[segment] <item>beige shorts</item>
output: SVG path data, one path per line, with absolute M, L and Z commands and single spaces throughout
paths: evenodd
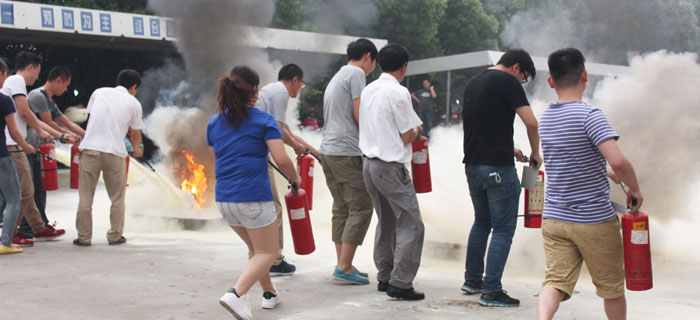
M 373 211 L 373 205 L 365 184 L 362 171 L 363 167 L 361 156 L 337 156 L 321 155 L 322 166 L 328 187 L 333 198 L 332 217 L 332 241 L 336 243 L 343 242 L 356 245 L 362 244 L 370 224 Z
M 277 221 L 277 216 L 275 212 L 275 207 L 273 201 L 251 202 L 217 202 L 217 206 L 221 214 L 230 226 L 238 226 L 253 229 L 265 227 Z
M 616 218 L 606 222 L 594 224 L 579 224 L 550 219 L 543 219 L 542 226 L 546 264 L 546 273 L 543 287 L 552 287 L 564 292 L 567 296 L 564 301 L 570 298 L 578 279 L 581 267 L 584 260 L 589 271 L 598 296 L 605 299 L 611 299 L 618 298 L 624 295 L 624 283 L 623 254 L 622 242 L 619 219 Z

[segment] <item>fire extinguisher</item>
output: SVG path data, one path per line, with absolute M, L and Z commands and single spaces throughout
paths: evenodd
M 637 199 L 632 199 L 632 208 L 622 215 L 622 226 L 626 288 L 633 291 L 642 291 L 652 289 L 653 283 L 650 248 L 649 223 L 648 215 L 640 211 L 637 207 Z M 621 185 L 626 194 L 625 184 Z
M 417 193 L 427 193 L 432 191 L 428 145 L 428 139 L 422 135 L 420 138 L 412 142 L 412 146 L 413 156 L 411 164 L 413 182 L 415 191 Z
M 125 180 L 127 184 L 128 187 L 128 176 L 130 161 L 130 157 L 128 154 L 126 157 L 126 176 Z
M 41 144 L 40 147 L 40 153 L 43 157 L 42 158 L 42 186 L 45 191 L 58 190 L 57 169 L 57 163 L 55 157 L 55 150 L 53 144 Z
M 302 154 L 297 157 L 297 167 L 298 173 L 301 178 L 301 183 L 300 188 L 304 190 L 306 194 L 307 200 L 308 210 L 312 210 L 313 200 L 313 184 L 314 158 L 309 155 L 309 151 Z
M 296 253 L 300 255 L 306 255 L 315 251 L 315 243 L 309 213 L 307 206 L 307 197 L 306 192 L 295 183 L 291 182 L 289 179 L 284 173 L 271 162 L 268 163 L 281 174 L 285 179 L 291 183 L 291 190 L 285 194 L 285 199 L 293 241 Z
M 78 144 L 74 144 L 71 149 L 71 156 L 70 179 L 70 189 L 79 189 L 79 162 L 80 152 Z
M 543 171 L 539 169 L 534 189 L 533 190 L 525 189 L 524 206 L 524 227 L 529 228 L 541 228 L 543 208 L 544 206 L 544 194 L 545 190 L 544 179 L 545 175 Z

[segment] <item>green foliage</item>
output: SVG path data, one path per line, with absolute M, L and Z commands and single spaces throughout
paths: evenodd
M 448 55 L 485 50 L 494 50 L 498 49 L 498 21 L 493 17 L 486 14 L 479 0 L 448 0 L 444 18 L 439 22 L 437 36 L 443 49 L 443 53 Z
M 378 9 L 380 13 L 376 27 L 376 36 L 389 40 L 389 42 L 398 43 L 408 48 L 411 55 L 411 59 L 422 59 L 441 55 L 443 53 L 440 44 L 436 35 L 438 31 L 438 22 L 444 17 L 446 5 L 446 0 L 378 0 Z
M 276 10 L 271 27 L 276 28 L 280 28 L 294 30 L 308 30 L 309 27 L 304 4 L 309 2 L 306 0 L 278 0 L 276 4 Z

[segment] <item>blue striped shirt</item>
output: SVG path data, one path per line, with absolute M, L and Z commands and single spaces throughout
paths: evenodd
M 593 107 L 581 101 L 573 101 L 559 104 L 550 104 L 541 117 L 539 125 L 539 133 L 542 145 L 547 180 L 543 218 L 586 224 L 605 222 L 617 216 L 610 203 L 610 188 L 607 180 L 606 161 L 598 146 L 608 139 L 618 139 L 618 135 L 614 130 L 601 110 Z

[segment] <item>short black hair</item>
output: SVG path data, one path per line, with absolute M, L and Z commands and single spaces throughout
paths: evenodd
M 260 79 L 258 73 L 254 70 L 247 66 L 242 65 L 240 66 L 236 66 L 232 69 L 230 73 L 230 77 L 238 77 L 244 81 L 252 87 L 256 87 L 260 84 Z
M 501 57 L 497 63 L 497 65 L 502 65 L 506 67 L 510 67 L 516 64 L 519 64 L 521 72 L 527 72 L 530 77 L 535 78 L 536 74 L 536 70 L 532 59 L 528 52 L 523 49 L 512 49 L 505 52 Z
M 360 60 L 365 54 L 370 53 L 371 60 L 376 60 L 377 58 L 378 51 L 375 45 L 369 39 L 361 38 L 349 44 L 347 48 L 347 57 L 349 61 L 356 60 Z
M 9 69 L 4 59 L 0 58 L 0 73 L 7 73 Z
M 57 78 L 61 78 L 64 81 L 70 80 L 72 76 L 70 70 L 63 66 L 54 66 L 49 72 L 47 77 L 47 81 L 53 81 L 57 79 Z
M 40 56 L 34 53 L 29 52 L 25 51 L 20 51 L 17 55 L 15 59 L 15 67 L 17 71 L 21 71 L 26 69 L 30 64 L 36 67 L 41 64 L 41 60 Z
M 139 87 L 141 83 L 141 75 L 137 71 L 130 69 L 121 70 L 117 76 L 117 85 L 122 86 L 128 89 L 135 85 Z
M 571 47 L 554 51 L 548 58 L 548 63 L 550 75 L 558 88 L 562 89 L 574 86 L 579 82 L 581 75 L 585 70 L 585 59 L 582 53 L 578 49 Z
M 381 69 L 384 72 L 392 72 L 398 70 L 404 66 L 408 61 L 409 57 L 409 53 L 407 49 L 403 46 L 398 44 L 388 44 L 379 51 L 377 59 Z
M 278 77 L 278 81 L 284 80 L 286 81 L 290 81 L 294 79 L 294 77 L 296 77 L 300 80 L 302 80 L 304 76 L 303 71 L 298 65 L 291 63 L 293 64 L 288 64 L 284 66 L 279 70 Z

